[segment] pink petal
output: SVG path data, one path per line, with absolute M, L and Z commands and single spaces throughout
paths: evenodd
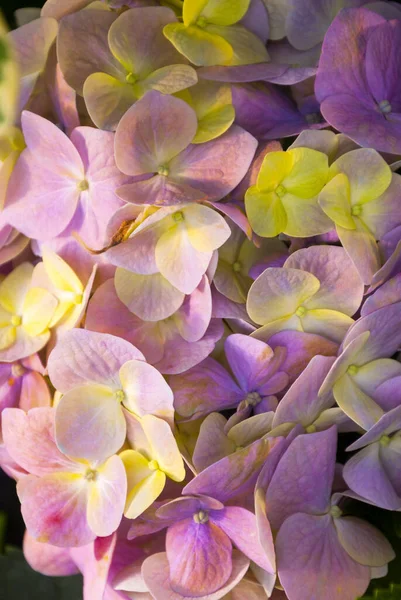
M 148 588 L 155 600 L 185 600 L 188 596 L 185 597 L 173 590 L 170 585 L 169 566 L 166 553 L 159 553 L 147 558 L 144 562 L 142 568 L 142 574 Z M 202 596 L 198 596 L 198 600 L 220 600 L 234 588 L 243 577 L 249 566 L 249 562 L 243 554 L 233 550 L 232 559 L 232 573 L 225 585 L 221 589 L 216 592 Z
M 144 97 L 132 106 L 122 118 L 116 131 L 115 150 L 116 162 L 119 169 L 130 175 L 138 175 L 157 172 L 160 166 L 167 166 L 171 159 L 187 147 L 195 135 L 197 127 L 197 121 L 195 113 L 183 100 L 154 91 L 146 92 Z
M 5 409 L 2 414 L 2 432 L 7 451 L 18 464 L 32 474 L 40 476 L 60 471 L 75 471 L 77 466 L 57 449 L 54 437 L 54 410 L 50 408 L 42 408 L 33 408 L 27 415 L 23 410 L 13 408 Z
M 31 568 L 44 575 L 52 577 L 57 576 L 64 576 L 73 575 L 79 573 L 79 569 L 71 557 L 69 548 L 62 548 L 43 543 L 36 541 L 26 530 L 23 541 L 23 548 L 24 556 Z
M 20 480 L 17 487 L 17 491 L 21 502 L 21 511 L 28 531 L 37 540 L 57 546 L 66 547 L 85 545 L 94 539 L 95 535 L 88 526 L 86 515 L 87 501 L 87 491 L 84 478 L 80 474 L 62 473 L 54 473 L 38 478 L 31 475 Z
M 170 570 L 170 585 L 175 592 L 188 596 L 204 596 L 212 594 L 227 583 L 232 571 L 231 555 L 232 551 L 232 545 L 228 536 L 210 520 L 206 524 L 196 523 L 191 517 L 173 525 L 168 528 L 166 539 L 166 549 Z
M 237 126 L 232 126 L 228 131 L 214 140 L 201 144 L 190 145 L 170 162 L 170 171 L 172 176 L 180 181 L 204 192 L 208 200 L 217 201 L 221 199 L 234 189 L 240 182 L 247 172 L 255 153 L 257 146 L 257 140 L 243 129 Z
M 129 343 L 122 339 L 111 335 L 87 331 L 78 329 L 74 329 L 64 334 L 62 339 L 50 355 L 48 365 L 49 376 L 57 389 L 64 393 L 78 385 L 91 382 L 107 385 L 119 385 L 118 371 L 125 362 L 135 359 L 144 360 L 142 353 Z

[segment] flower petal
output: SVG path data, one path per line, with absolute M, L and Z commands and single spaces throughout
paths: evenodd
M 122 365 L 126 362 L 134 359 L 143 360 L 144 358 L 141 352 L 128 342 L 115 336 L 77 329 L 64 333 L 62 340 L 51 353 L 48 364 L 49 375 L 57 390 L 64 393 L 78 385 L 91 382 L 106 385 L 119 385 L 118 372 Z
M 116 132 L 115 145 L 115 154 L 117 166 L 121 171 L 130 175 L 138 175 L 157 172 L 160 167 L 168 165 L 169 161 L 186 148 L 196 134 L 197 124 L 196 114 L 183 100 L 154 91 L 150 91 L 140 100 L 130 108 L 121 120 Z
M 63 395 L 56 408 L 56 441 L 60 450 L 65 454 L 79 460 L 83 459 L 91 463 L 100 464 L 119 450 L 124 443 L 126 435 L 126 425 L 119 401 L 115 398 L 112 390 L 104 385 L 97 385 L 92 382 L 85 385 L 76 386 Z
M 127 494 L 127 480 L 124 465 L 120 457 L 116 456 L 112 456 L 98 471 L 97 478 L 89 487 L 88 493 L 87 514 L 88 525 L 97 536 L 105 537 L 110 535 L 117 530 L 122 518 Z

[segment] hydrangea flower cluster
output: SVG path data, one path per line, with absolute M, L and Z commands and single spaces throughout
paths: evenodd
M 382 532 L 352 513 L 356 501 L 391 511 L 401 511 L 401 235 L 401 71 L 401 8 L 393 2 L 358 0 L 48 0 L 41 11 L 19 11 L 20 27 L 0 37 L 0 466 L 15 479 L 26 529 L 23 552 L 33 568 L 47 575 L 84 574 L 84 600 L 324 600 L 355 600 L 364 594 L 372 579 L 383 577 L 396 554 Z

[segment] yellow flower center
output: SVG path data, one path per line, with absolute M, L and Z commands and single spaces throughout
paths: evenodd
M 169 170 L 167 166 L 161 165 L 158 169 L 158 174 L 162 176 L 167 177 L 169 174 Z
M 183 212 L 179 211 L 172 215 L 174 221 L 176 222 L 180 222 L 184 220 L 184 216 Z
M 193 517 L 194 522 L 198 524 L 205 524 L 208 522 L 209 518 L 207 511 L 201 510 L 200 511 L 194 514 Z
M 77 184 L 77 189 L 80 191 L 85 191 L 89 189 L 89 184 L 87 180 L 86 179 L 79 181 Z
M 200 16 L 196 22 L 196 26 L 203 29 L 204 28 L 206 27 L 207 23 L 206 17 Z
M 138 81 L 138 77 L 133 72 L 129 72 L 126 76 L 126 78 L 125 78 L 127 83 L 132 85 L 136 83 Z
M 276 193 L 280 198 L 284 196 L 287 192 L 286 188 L 281 184 L 279 185 L 278 185 L 275 191 L 276 191 Z
M 390 444 L 391 438 L 387 435 L 383 435 L 380 439 L 380 444 L 384 446 L 388 446 Z
M 332 506 L 330 510 L 330 514 L 333 518 L 337 518 L 341 517 L 342 513 L 342 511 L 338 506 L 334 505 L 335 506 Z
M 89 468 L 86 472 L 85 475 L 85 479 L 88 481 L 92 482 L 96 481 L 98 475 L 97 471 Z
M 15 327 L 21 326 L 22 320 L 21 316 L 17 315 L 13 315 L 11 319 L 11 325 Z
M 237 261 L 233 263 L 232 268 L 234 272 L 239 272 L 241 270 L 242 266 L 240 262 L 238 261 Z
M 353 206 L 352 206 L 351 210 L 351 214 L 354 216 L 359 216 L 362 212 L 362 206 L 357 204 Z
M 125 394 L 123 390 L 121 389 L 114 391 L 114 396 L 117 401 L 121 403 L 122 402 L 125 400 Z
M 300 318 L 305 316 L 307 309 L 303 306 L 299 306 L 295 312 L 295 315 Z
M 348 367 L 347 372 L 349 375 L 354 376 L 358 373 L 359 368 L 355 365 L 354 366 L 353 364 Z
M 149 461 L 148 466 L 149 469 L 153 471 L 159 470 L 159 465 L 157 461 L 153 459 L 154 460 Z

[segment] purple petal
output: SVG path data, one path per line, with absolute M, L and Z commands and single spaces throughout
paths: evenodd
M 314 516 L 303 514 L 297 514 L 288 518 L 279 531 L 276 542 L 277 551 L 278 571 L 281 583 L 287 595 L 293 600 L 322 600 L 352 600 L 363 595 L 367 588 L 370 580 L 370 569 L 356 563 L 347 553 L 340 544 L 330 515 L 320 516 Z
M 192 517 L 174 524 L 168 528 L 166 539 L 166 549 L 170 570 L 170 585 L 174 591 L 186 596 L 198 596 L 211 594 L 227 583 L 232 571 L 231 555 L 232 547 L 229 537 L 217 526 L 210 520 L 206 523 L 197 523 Z
M 334 475 L 337 440 L 337 431 L 335 426 L 325 431 L 311 434 L 306 434 L 296 437 L 280 461 L 267 489 L 266 498 L 266 511 L 273 530 L 278 530 L 287 517 L 297 512 L 321 513 L 328 509 Z
M 237 548 L 241 551 L 260 567 L 270 573 L 274 573 L 274 566 L 270 564 L 268 557 L 265 554 L 259 540 L 258 535 L 257 524 L 255 515 L 244 508 L 234 506 L 230 506 L 221 511 L 211 511 L 210 515 L 210 519 L 228 535 Z

